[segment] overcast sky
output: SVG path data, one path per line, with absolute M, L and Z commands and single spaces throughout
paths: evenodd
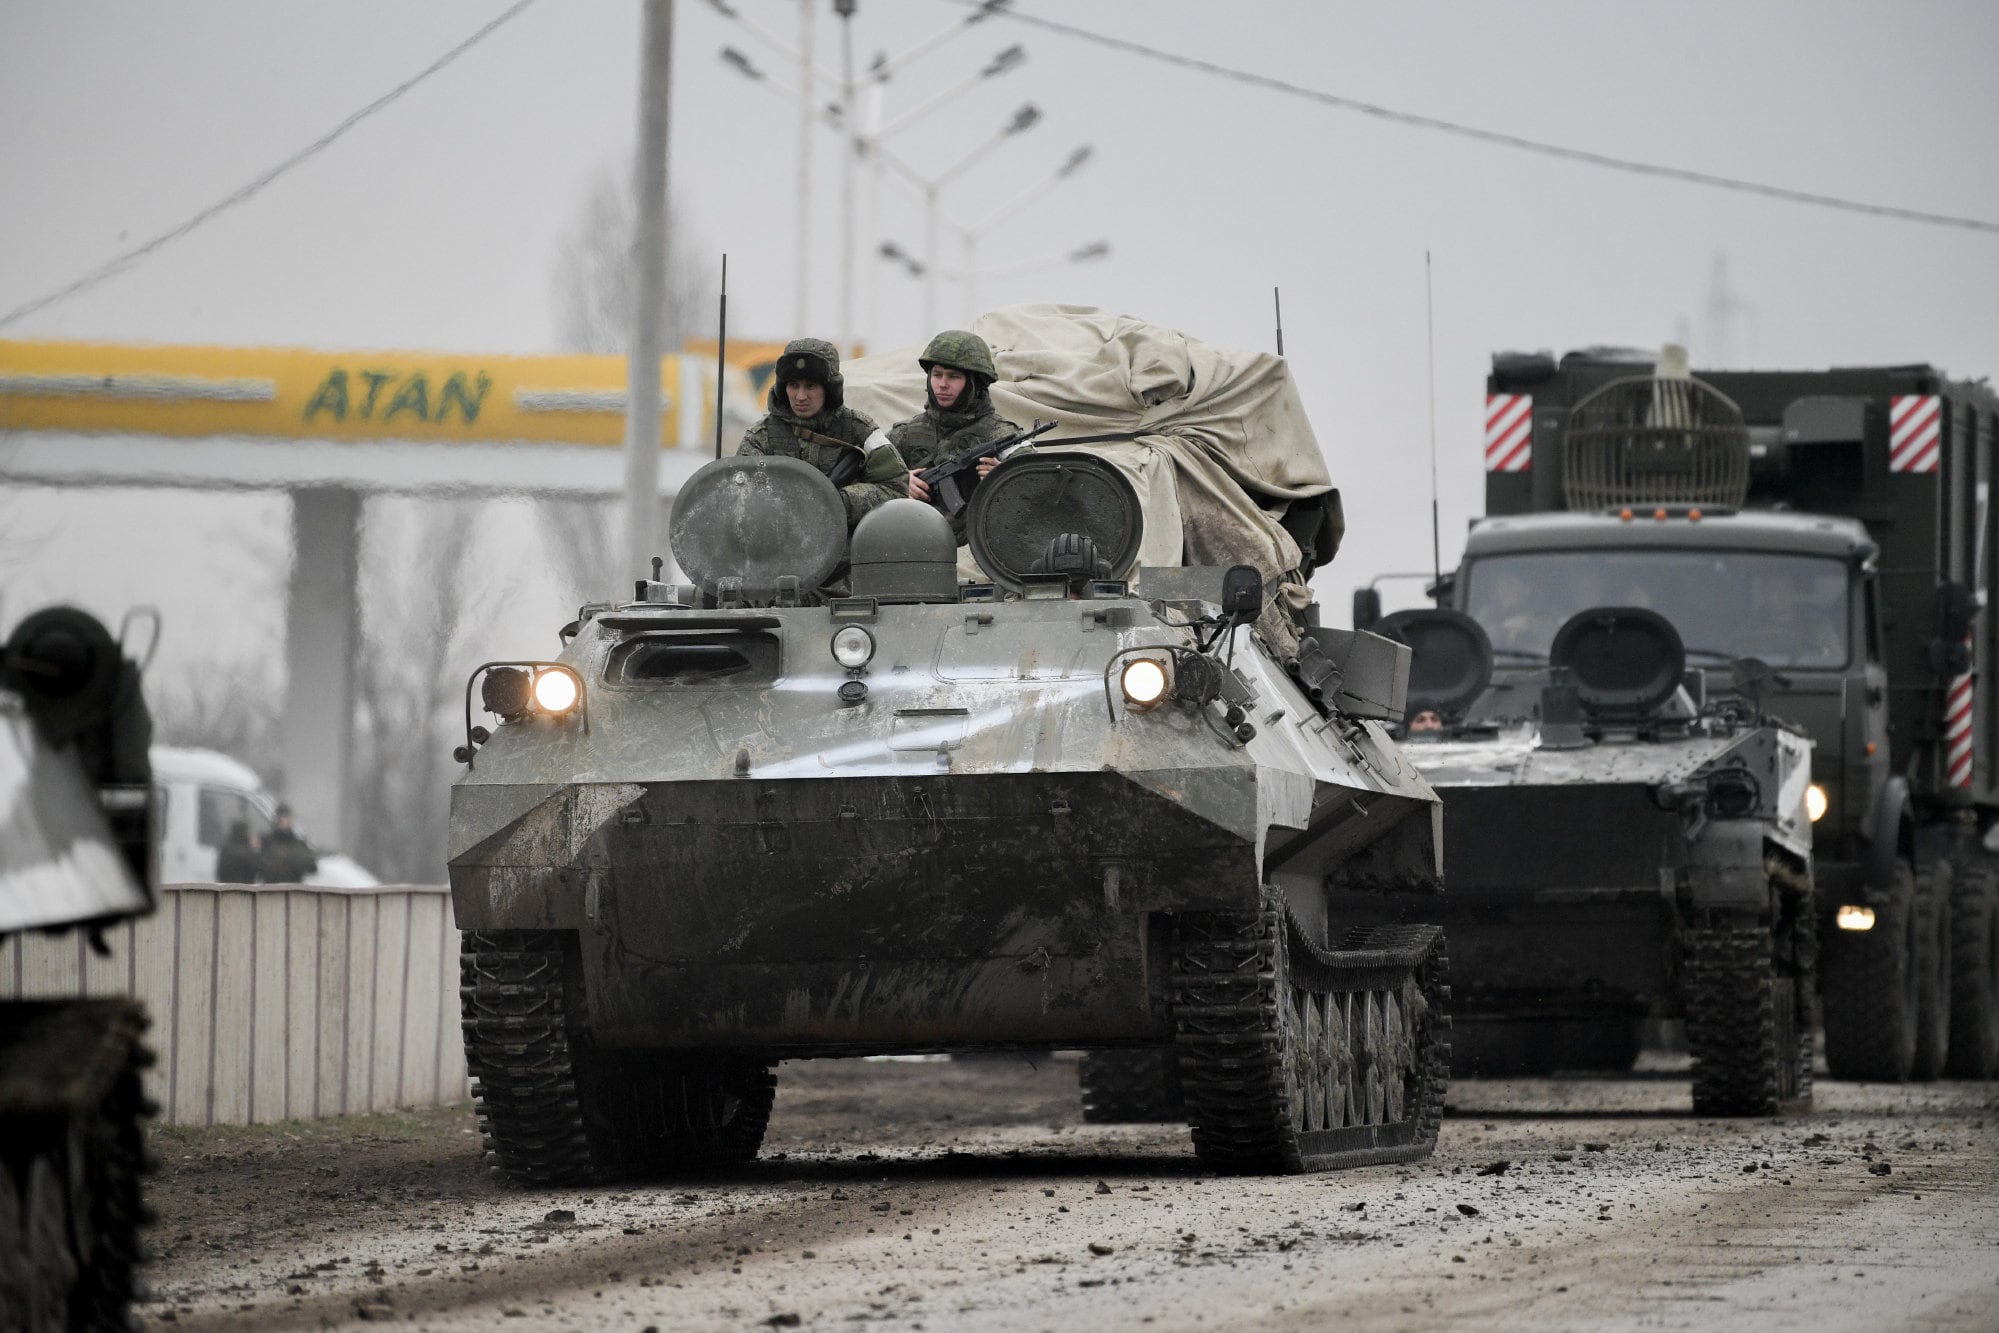
M 1557 161 L 1355 114 L 997 19 L 969 29 L 897 75 L 884 94 L 890 119 L 1021 42 L 1028 59 L 894 137 L 892 149 L 921 172 L 942 171 L 1032 101 L 1043 117 L 941 192 L 946 217 L 969 223 L 1019 195 L 1086 143 L 1092 162 L 980 239 L 985 305 L 1046 299 L 1108 307 L 1234 347 L 1271 345 L 1271 287 L 1283 287 L 1286 349 L 1351 518 L 1350 545 L 1320 588 L 1336 624 L 1354 578 L 1428 563 L 1424 251 L 1434 254 L 1436 399 L 1447 564 L 1481 499 L 1480 409 L 1491 350 L 1691 339 L 1694 364 L 1794 366 L 1927 360 L 1971 378 L 1999 371 L 1999 235 L 1853 215 Z M 1999 221 L 1999 5 L 1988 3 L 1381 3 L 1019 0 L 1018 9 L 1351 98 L 1590 151 L 1877 203 Z M 251 200 L 94 289 L 0 330 L 0 336 L 532 352 L 556 347 L 553 258 L 593 173 L 628 169 L 636 110 L 638 6 L 541 0 L 458 61 Z M 0 14 L 0 312 L 41 295 L 225 195 L 419 69 L 505 8 L 498 0 L 120 3 L 9 0 Z M 745 336 L 840 335 L 838 145 L 817 132 L 805 327 L 794 326 L 797 114 L 785 96 L 724 66 L 717 52 L 731 44 L 790 85 L 798 69 L 708 3 L 680 0 L 675 35 L 671 191 L 704 249 L 730 255 L 732 330 Z M 6 484 L 0 443 L 0 622 L 49 597 L 77 598 L 114 616 L 131 599 L 194 609 L 231 596 L 246 624 L 273 627 L 279 580 L 244 555 L 283 548 L 280 498 L 37 492 Z M 853 31 L 856 64 L 913 47 L 967 12 L 948 0 L 861 0 Z M 877 349 L 923 338 L 920 287 L 872 257 L 860 261 L 859 336 Z M 920 251 L 923 211 L 891 177 L 882 197 L 881 235 Z M 793 0 L 731 0 L 746 17 L 795 42 L 801 10 Z M 1018 272 L 1017 264 L 1103 239 L 1109 259 Z M 837 19 L 817 15 L 819 61 L 838 67 Z M 941 323 L 966 319 L 951 287 Z

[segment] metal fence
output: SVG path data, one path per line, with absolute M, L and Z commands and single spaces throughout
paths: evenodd
M 262 1123 L 453 1103 L 468 1097 L 456 984 L 458 943 L 448 890 L 441 886 L 390 886 L 358 890 L 259 885 L 166 885 L 154 916 L 106 931 L 109 957 L 95 955 L 81 933 L 17 936 L 0 945 L 0 998 L 126 994 L 144 1002 L 152 1015 L 150 1042 L 159 1057 L 147 1083 L 166 1123 L 189 1125 Z

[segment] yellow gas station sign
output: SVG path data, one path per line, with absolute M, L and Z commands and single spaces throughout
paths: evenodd
M 625 362 L 621 357 L 588 355 L 527 356 L 385 351 L 338 351 L 0 340 L 0 430 L 160 435 L 459 442 L 534 442 L 621 446 L 624 432 Z M 662 445 L 698 448 L 711 446 L 715 406 L 712 357 L 704 366 L 698 356 L 667 356 L 662 361 Z M 748 396 L 744 372 L 731 368 L 731 397 Z

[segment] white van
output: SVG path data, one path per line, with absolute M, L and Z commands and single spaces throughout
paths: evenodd
M 272 826 L 278 802 L 265 791 L 253 770 L 236 760 L 212 750 L 154 746 L 148 751 L 162 831 L 159 866 L 163 884 L 215 883 L 219 849 L 232 825 L 241 819 L 260 836 Z M 380 882 L 351 857 L 314 845 L 319 867 L 302 882 L 309 886 L 340 888 L 373 887 Z

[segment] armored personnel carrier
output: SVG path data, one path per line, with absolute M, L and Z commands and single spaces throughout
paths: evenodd
M 1763 715 L 1757 699 L 1769 669 L 1747 662 L 1723 670 L 1733 689 L 1711 695 L 1671 623 L 1646 608 L 1607 607 L 1581 611 L 1556 630 L 1546 664 L 1508 660 L 1495 675 L 1488 633 L 1478 620 L 1449 609 L 1396 612 L 1377 626 L 1415 650 L 1408 710 L 1419 726 L 1405 752 L 1444 797 L 1452 893 L 1425 914 L 1444 919 L 1458 959 L 1455 1069 L 1462 1073 L 1545 1073 L 1557 1068 L 1630 1068 L 1642 1018 L 1684 1019 L 1693 1060 L 1693 1106 L 1698 1115 L 1762 1114 L 1810 1102 L 1815 950 L 1811 823 L 1806 806 L 1812 746 L 1798 729 Z
M 1255 564 L 1141 565 L 1145 546 L 1183 551 L 1132 482 L 1140 436 L 1012 456 L 976 487 L 964 522 L 979 577 L 962 578 L 950 523 L 915 500 L 891 501 L 848 532 L 839 494 L 812 467 L 784 458 L 721 458 L 698 473 L 675 500 L 669 539 L 686 583 L 640 580 L 631 602 L 584 607 L 551 660 L 484 664 L 468 680 L 463 774 L 453 790 L 450 875 L 463 942 L 464 1031 L 486 1146 L 499 1170 L 521 1182 L 579 1181 L 747 1160 L 759 1150 L 780 1061 L 814 1056 L 1062 1048 L 1175 1053 L 1195 1152 L 1224 1171 L 1307 1171 L 1422 1157 L 1434 1146 L 1448 1062 L 1444 942 L 1423 919 L 1356 927 L 1358 902 L 1440 888 L 1438 801 L 1389 738 L 1408 650 L 1374 636 L 1300 626 Z M 1124 357 L 1136 341 L 1105 336 L 1096 346 Z M 495 722 L 472 724 L 473 695 Z
M 145 1104 L 139 1074 L 152 1060 L 142 1041 L 147 1022 L 143 1008 L 125 999 L 74 999 L 0 1001 L 0 1329 L 32 1331 L 125 1327 L 138 1259 Z M 153 909 L 147 750 L 151 729 L 135 668 L 99 622 L 84 612 L 57 606 L 28 615 L 0 648 L 0 939 L 29 931 L 94 933 Z

